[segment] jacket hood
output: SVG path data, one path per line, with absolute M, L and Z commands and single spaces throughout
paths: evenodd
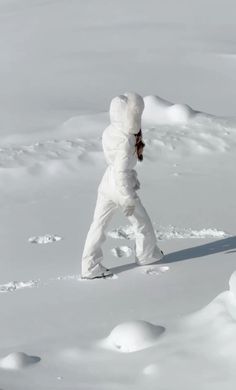
M 138 133 L 141 128 L 141 119 L 144 108 L 144 101 L 142 97 L 136 93 L 131 92 L 127 92 L 112 99 L 110 106 L 110 119 L 111 123 L 118 129 L 126 133 L 133 134 Z

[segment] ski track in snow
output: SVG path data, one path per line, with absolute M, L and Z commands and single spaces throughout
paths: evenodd
M 190 239 L 194 238 L 198 239 L 219 238 L 223 238 L 230 237 L 230 234 L 218 229 L 214 228 L 204 228 L 200 230 L 197 230 L 189 228 L 180 228 L 170 225 L 166 227 L 161 226 L 155 230 L 156 236 L 158 240 L 184 239 Z M 131 224 L 126 226 L 120 227 L 109 232 L 108 231 L 108 236 L 115 239 L 124 239 L 131 240 L 135 239 L 135 232 Z

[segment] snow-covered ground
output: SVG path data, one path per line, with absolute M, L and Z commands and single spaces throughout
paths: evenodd
M 1 140 L 0 157 L 0 271 L 0 390 L 82 389 L 153 389 L 234 390 L 236 383 L 235 365 L 236 357 L 236 247 L 235 168 L 236 132 L 234 52 L 235 42 L 234 1 L 150 1 L 86 1 L 0 0 L 0 136 Z M 110 97 L 130 89 L 145 95 L 145 109 L 143 117 L 143 132 L 146 145 L 143 161 L 137 168 L 141 184 L 140 196 L 152 219 L 160 246 L 166 254 L 163 263 L 137 268 L 133 260 L 133 232 L 126 218 L 118 211 L 111 222 L 104 247 L 105 264 L 113 269 L 115 276 L 110 280 L 82 281 L 79 276 L 82 250 L 95 205 L 97 187 L 106 167 L 101 146 L 101 134 L 109 119 L 107 112 Z
M 116 1 L 94 0 L 0 0 L 0 134 L 7 136 L 15 132 L 22 133 L 43 132 L 51 130 L 70 117 L 79 113 L 90 113 L 103 111 L 108 105 L 111 97 L 126 90 L 135 90 L 144 95 L 155 94 L 176 102 L 187 103 L 199 110 L 222 115 L 235 115 L 236 84 L 235 63 L 235 37 L 236 33 L 234 0 L 158 0 L 122 0 Z

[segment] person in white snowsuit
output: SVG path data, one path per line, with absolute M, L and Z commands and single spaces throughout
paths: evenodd
M 102 138 L 102 142 L 105 159 L 108 165 L 100 183 L 98 189 L 96 205 L 91 226 L 88 232 L 82 256 L 82 270 L 81 277 L 91 279 L 99 277 L 104 277 L 112 275 L 111 271 L 106 268 L 102 265 L 103 256 L 103 252 L 101 247 L 106 238 L 105 232 L 111 218 L 118 207 L 120 207 L 125 215 L 133 226 L 135 234 L 135 241 L 134 248 L 135 260 L 138 265 L 145 265 L 153 263 L 163 258 L 163 253 L 158 246 L 156 236 L 150 219 L 136 191 L 141 187 L 137 177 L 137 173 L 134 168 L 138 160 L 136 144 L 136 135 L 140 133 L 141 125 L 141 118 L 144 108 L 144 102 L 142 97 L 138 94 L 129 92 L 112 99 L 110 106 L 110 120 L 111 124 L 103 131 Z

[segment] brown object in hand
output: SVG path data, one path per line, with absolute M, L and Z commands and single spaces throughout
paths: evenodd
M 143 159 L 143 149 L 145 146 L 145 144 L 142 139 L 142 130 L 140 129 L 138 133 L 135 134 L 136 139 L 136 143 L 135 144 L 137 156 L 139 161 L 142 161 Z

